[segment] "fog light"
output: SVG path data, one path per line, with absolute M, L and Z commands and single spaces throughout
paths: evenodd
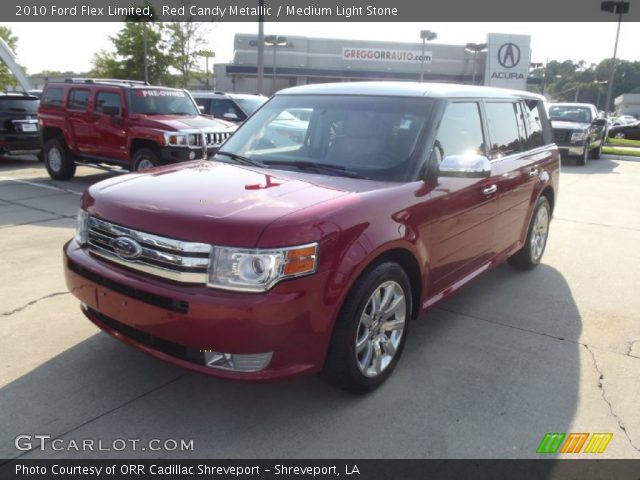
M 267 367 L 272 357 L 272 352 L 253 354 L 234 354 L 211 351 L 204 351 L 204 363 L 208 367 L 241 372 L 256 372 L 262 370 Z
M 189 154 L 189 158 L 190 160 L 194 160 L 196 157 L 196 153 L 194 151 L 190 151 Z

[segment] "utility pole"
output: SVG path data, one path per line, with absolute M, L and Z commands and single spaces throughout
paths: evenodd
M 257 94 L 263 94 L 264 66 L 264 16 L 263 12 L 264 8 L 264 0 L 259 0 L 258 32 L 257 51 Z

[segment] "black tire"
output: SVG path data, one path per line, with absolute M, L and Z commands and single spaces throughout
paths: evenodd
M 73 154 L 71 153 L 62 139 L 52 138 L 47 141 L 44 146 L 44 160 L 45 166 L 50 177 L 55 180 L 69 180 L 75 175 L 76 167 Z
M 528 229 L 526 240 L 524 246 L 510 257 L 508 259 L 508 263 L 516 269 L 531 270 L 537 267 L 542 259 L 548 238 L 549 228 L 551 217 L 551 208 L 548 199 L 542 195 L 537 201 L 534 209 Z M 534 228 L 538 214 L 541 209 L 546 209 L 547 218 L 546 233 L 541 250 L 537 256 L 534 252 L 534 243 L 532 240 L 535 234 Z
M 626 138 L 626 136 L 624 132 L 616 132 L 613 138 L 624 139 Z
M 589 146 L 588 144 L 589 143 L 585 144 L 583 152 L 581 156 L 577 158 L 576 163 L 579 166 L 586 166 L 587 163 L 589 158 Z
M 370 266 L 355 283 L 348 295 L 337 318 L 322 374 L 325 379 L 347 391 L 359 394 L 367 393 L 381 385 L 391 374 L 402 353 L 407 335 L 407 328 L 411 317 L 412 305 L 411 287 L 406 273 L 397 263 L 388 261 Z M 376 292 L 386 292 L 385 285 L 393 294 L 401 291 L 404 296 L 404 312 L 399 301 L 397 312 L 387 318 L 373 317 L 372 328 L 366 328 L 360 321 L 367 309 L 371 314 L 372 305 L 371 301 Z M 384 356 L 390 355 L 385 364 L 375 376 L 365 375 L 359 362 L 369 365 L 369 360 L 361 359 L 356 350 L 356 340 L 361 337 L 370 348 L 362 351 L 365 357 L 373 360 L 371 368 L 364 371 L 375 369 L 376 350 L 373 346 L 376 342 L 374 338 L 376 327 L 378 327 L 378 334 L 376 338 L 384 338 L 382 335 L 397 342 L 392 353 L 381 342 L 377 342 L 377 349 Z M 390 322 L 389 318 L 402 326 L 402 330 L 395 336 L 400 329 L 379 331 L 385 323 Z M 401 297 L 393 297 L 388 301 L 392 304 Z
M 133 171 L 140 171 L 155 167 L 160 165 L 160 161 L 157 154 L 153 150 L 149 148 L 141 148 L 134 153 L 133 158 Z
M 601 158 L 603 146 L 605 141 L 605 138 L 603 138 L 599 146 L 591 151 L 591 158 L 596 160 Z
M 36 155 L 37 159 L 41 162 L 44 162 L 44 154 L 43 150 L 40 150 Z

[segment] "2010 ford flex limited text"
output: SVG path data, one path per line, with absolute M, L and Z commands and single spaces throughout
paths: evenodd
M 156 357 L 199 372 L 225 378 L 263 381 L 321 372 L 332 382 L 354 392 L 367 392 L 382 383 L 397 365 L 409 331 L 409 321 L 503 259 L 519 268 L 532 269 L 541 261 L 558 192 L 559 158 L 541 97 L 530 93 L 471 86 L 374 82 L 296 87 L 278 92 L 222 145 L 213 160 L 183 163 L 118 177 L 95 184 L 83 195 L 76 236 L 64 246 L 67 286 L 80 299 L 85 316 L 113 336 Z M 287 123 L 291 111 L 304 112 L 306 120 Z

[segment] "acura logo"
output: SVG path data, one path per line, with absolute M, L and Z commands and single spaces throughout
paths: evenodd
M 502 67 L 507 68 L 513 68 L 519 64 L 521 55 L 519 47 L 513 43 L 505 43 L 499 48 L 498 53 L 498 61 Z
M 123 259 L 128 260 L 132 260 L 137 258 L 141 256 L 142 252 L 142 248 L 140 244 L 132 238 L 123 236 L 112 239 L 110 244 L 117 256 Z

